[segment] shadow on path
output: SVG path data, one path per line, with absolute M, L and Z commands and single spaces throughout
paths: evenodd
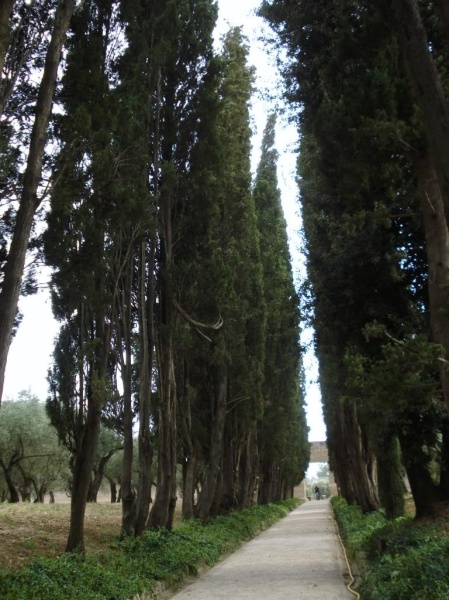
M 347 600 L 355 598 L 346 588 L 344 578 L 346 567 L 336 533 L 336 527 L 332 519 L 329 500 L 307 502 L 223 561 L 172 597 L 172 600 L 259 600 Z

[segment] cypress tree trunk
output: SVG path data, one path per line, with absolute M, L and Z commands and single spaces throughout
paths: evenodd
M 149 516 L 148 523 L 148 528 L 164 527 L 171 530 L 173 522 L 174 511 L 176 504 L 176 387 L 174 375 L 173 355 L 170 344 L 168 355 L 164 359 L 160 389 L 162 396 L 161 401 L 162 405 L 159 411 L 158 438 L 158 464 L 156 497 Z
M 17 214 L 10 249 L 4 270 L 4 277 L 0 294 L 0 404 L 2 398 L 6 365 L 11 339 L 11 334 L 17 309 L 27 249 L 35 214 L 40 203 L 37 193 L 41 178 L 43 156 L 47 137 L 47 131 L 51 113 L 52 102 L 63 45 L 75 5 L 75 0 L 60 0 L 57 7 L 52 35 L 46 57 L 42 79 L 39 89 L 30 141 L 26 170 L 24 176 L 19 208 Z
M 96 448 L 100 431 L 101 408 L 101 404 L 90 399 L 87 414 L 87 420 L 84 435 L 81 442 L 81 447 L 74 461 L 72 490 L 69 533 L 66 548 L 66 552 L 73 552 L 81 555 L 85 555 L 84 534 L 84 520 L 86 504 L 88 495 Z
M 357 417 L 356 407 L 354 401 L 348 401 L 343 405 L 339 404 L 337 408 L 337 426 L 333 425 L 333 441 L 329 449 L 333 452 L 332 460 L 343 496 L 349 504 L 356 504 L 360 506 L 363 512 L 369 512 L 378 508 L 378 501 L 373 483 L 370 479 L 364 454 L 360 428 Z
M 258 499 L 258 504 L 262 505 L 267 504 L 271 502 L 273 497 L 274 469 L 273 461 L 269 460 L 265 453 L 265 458 L 262 464 L 260 474 L 259 490 Z
M 198 505 L 198 516 L 203 522 L 210 518 L 210 511 L 214 500 L 223 452 L 223 444 L 226 415 L 226 408 L 228 377 L 228 367 L 223 363 L 217 366 L 215 386 L 214 412 L 211 430 L 210 449 L 204 482 Z
M 440 464 L 440 480 L 438 490 L 441 499 L 445 501 L 449 500 L 449 417 L 444 420 L 442 426 L 442 442 Z
M 7 51 L 10 39 L 10 29 L 9 24 L 12 10 L 16 0 L 3 0 L 0 4 L 0 74 L 3 74 L 3 70 Z M 4 114 L 3 113 L 7 91 L 5 88 L 7 87 L 6 82 L 1 82 L 4 84 L 0 86 L 0 115 Z
M 433 59 L 429 50 L 429 45 L 416 0 L 394 0 L 394 5 L 397 26 L 402 52 L 416 101 L 421 110 L 426 136 L 435 166 L 443 204 L 446 224 L 449 225 L 449 107 Z
M 151 399 L 151 380 L 153 357 L 154 338 L 153 331 L 154 273 L 154 259 L 155 253 L 154 242 L 151 246 L 148 270 L 146 263 L 146 244 L 142 242 L 141 253 L 140 284 L 139 282 L 140 296 L 139 308 L 140 314 L 140 362 L 139 405 L 139 478 L 135 522 L 135 534 L 140 535 L 145 529 L 147 522 L 151 500 L 152 478 L 151 479 L 153 451 L 151 440 L 150 423 Z M 148 271 L 148 285 L 146 281 L 146 275 Z M 148 287 L 148 296 L 144 294 Z
M 248 436 L 243 448 L 240 461 L 239 476 L 239 484 L 238 505 L 241 510 L 251 505 L 251 501 L 252 497 L 251 494 L 253 478 L 254 456 L 256 450 L 254 442 L 254 437 L 255 425 L 248 435 Z
M 396 436 L 386 431 L 385 434 L 378 437 L 377 455 L 377 466 L 379 497 L 381 504 L 385 509 L 387 518 L 392 519 L 404 515 L 404 485 L 402 477 L 402 466 L 398 441 Z
M 197 459 L 195 451 L 193 448 L 188 456 L 187 461 L 184 467 L 184 485 L 182 505 L 182 517 L 185 519 L 193 518 L 194 514 L 194 503 L 195 481 Z
M 121 472 L 122 492 L 123 496 L 122 503 L 122 513 L 121 536 L 130 536 L 134 530 L 134 522 L 135 516 L 134 509 L 135 497 L 132 485 L 132 472 L 134 445 L 133 444 L 133 421 L 132 398 L 132 355 L 130 339 L 131 329 L 131 316 L 129 307 L 127 317 L 122 324 L 125 349 L 125 359 L 122 363 L 121 368 L 122 375 L 124 411 L 123 421 L 124 439 L 123 446 L 124 444 L 123 459 Z M 111 502 L 115 502 L 116 494 L 115 482 L 109 479 L 111 487 Z M 131 286 L 129 285 L 127 306 L 130 307 Z M 120 314 L 126 315 L 124 302 Z
M 429 471 L 426 467 L 426 458 L 423 452 L 417 451 L 416 447 L 415 440 L 410 440 L 407 435 L 400 433 L 398 435 L 402 452 L 404 466 L 406 470 L 412 493 L 416 511 L 416 518 L 435 515 L 435 507 L 438 501 L 437 489 L 432 480 Z
M 426 242 L 426 250 L 428 266 L 428 287 L 431 331 L 432 341 L 443 346 L 445 353 L 445 359 L 449 361 L 449 320 L 448 313 L 449 253 L 449 233 L 447 224 L 445 219 L 443 202 L 432 158 L 428 155 L 417 157 L 417 173 Z M 445 403 L 449 408 L 449 372 L 446 365 L 442 364 L 440 370 L 440 378 Z

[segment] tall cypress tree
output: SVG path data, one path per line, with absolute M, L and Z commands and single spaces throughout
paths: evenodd
M 206 468 L 198 510 L 199 518 L 206 519 L 221 507 L 225 509 L 245 503 L 250 492 L 256 444 L 256 421 L 261 413 L 261 390 L 265 327 L 265 303 L 263 297 L 259 242 L 254 205 L 251 195 L 250 156 L 250 134 L 248 105 L 251 91 L 252 75 L 246 64 L 247 52 L 239 29 L 232 29 L 224 40 L 222 81 L 219 90 L 221 101 L 218 118 L 219 159 L 215 201 L 211 212 L 202 268 L 204 277 L 208 274 L 208 298 L 213 311 L 223 317 L 223 326 L 215 338 L 209 362 L 213 374 L 206 392 L 209 396 L 206 415 L 201 419 L 209 436 L 205 439 L 204 457 Z
M 277 180 L 277 153 L 275 149 L 275 114 L 268 118 L 262 142 L 262 150 L 253 193 L 261 242 L 261 258 L 263 266 L 264 293 L 267 307 L 267 328 L 265 345 L 264 382 L 263 388 L 264 406 L 263 416 L 259 423 L 258 434 L 260 454 L 259 503 L 267 503 L 285 497 L 295 485 L 304 478 L 309 456 L 305 415 L 300 377 L 302 376 L 299 337 L 299 300 L 294 288 L 285 222 Z
M 108 52 L 115 32 L 115 4 L 105 0 L 84 2 L 73 22 L 73 30 L 63 84 L 65 113 L 59 125 L 61 148 L 59 167 L 63 177 L 52 195 L 46 238 L 46 260 L 53 267 L 52 288 L 54 312 L 75 338 L 77 352 L 73 359 L 72 372 L 76 373 L 76 385 L 67 396 L 62 392 L 68 388 L 61 384 L 61 365 L 55 361 L 52 379 L 53 394 L 47 403 L 51 416 L 58 411 L 57 404 L 70 402 L 75 407 L 76 439 L 72 461 L 73 480 L 72 484 L 71 517 L 67 551 L 84 552 L 84 515 L 103 408 L 110 395 L 110 348 L 117 290 L 116 282 L 120 259 L 115 243 L 122 225 L 120 200 L 115 193 L 114 178 L 114 145 L 112 136 L 114 117 L 110 87 L 111 65 Z

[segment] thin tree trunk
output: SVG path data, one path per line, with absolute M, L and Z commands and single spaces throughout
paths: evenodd
M 34 217 L 40 203 L 37 193 L 41 177 L 43 156 L 47 137 L 47 131 L 51 113 L 52 101 L 57 78 L 57 73 L 68 28 L 74 9 L 76 0 L 60 0 L 57 7 L 54 27 L 46 58 L 42 79 L 39 89 L 26 167 L 20 201 L 10 248 L 4 271 L 4 277 L 0 294 L 0 404 L 2 398 L 6 366 L 11 340 L 11 335 L 17 310 L 26 254 Z
M 182 515 L 183 519 L 193 518 L 194 514 L 194 503 L 195 481 L 196 468 L 197 460 L 195 450 L 192 450 L 187 458 L 187 462 L 185 466 L 183 495 L 182 506 Z
M 216 486 L 222 458 L 224 433 L 226 417 L 226 409 L 228 372 L 226 364 L 217 365 L 215 399 L 214 403 L 215 409 L 211 426 L 210 449 L 204 483 L 198 505 L 198 516 L 202 521 L 206 521 L 210 516 L 210 511 L 215 495 Z
M 110 498 L 111 504 L 113 504 L 117 503 L 117 497 L 118 499 L 117 491 L 117 487 L 116 483 L 113 478 L 109 476 L 106 474 L 105 476 L 109 483 L 110 489 Z
M 444 501 L 449 500 L 449 416 L 443 421 L 442 432 L 441 457 L 440 462 L 440 481 L 438 486 L 440 498 Z
M 89 490 L 88 498 L 88 502 L 97 502 L 97 498 L 100 487 L 104 476 L 104 472 L 107 464 L 116 451 L 122 448 L 117 448 L 110 451 L 107 455 L 102 457 L 99 463 L 98 468 L 94 470 L 94 478 L 91 482 Z
M 150 427 L 151 405 L 151 385 L 154 339 L 153 307 L 154 299 L 154 273 L 155 245 L 151 239 L 150 255 L 148 267 L 146 269 L 146 245 L 143 241 L 141 248 L 141 272 L 139 285 L 140 293 L 140 368 L 139 401 L 139 474 L 135 526 L 135 535 L 141 535 L 145 529 L 148 519 L 151 500 L 152 482 L 152 466 L 153 452 Z M 145 291 L 147 287 L 146 274 L 148 273 L 148 290 L 146 298 Z
M 426 249 L 428 268 L 428 287 L 432 341 L 443 346 L 445 353 L 444 359 L 449 360 L 449 319 L 447 311 L 449 296 L 448 292 L 449 274 L 449 233 L 444 214 L 444 208 L 441 193 L 433 163 L 429 155 L 417 157 L 417 172 L 426 242 Z M 440 368 L 440 377 L 445 403 L 449 410 L 449 372 L 443 363 Z
M 122 513 L 121 536 L 133 535 L 135 519 L 135 497 L 132 485 L 133 451 L 134 453 L 133 432 L 132 385 L 132 352 L 131 343 L 132 321 L 131 305 L 132 297 L 133 258 L 131 254 L 127 276 L 123 277 L 123 288 L 119 313 L 121 317 L 119 325 L 118 338 L 123 339 L 125 356 L 120 352 L 124 405 L 123 427 L 124 431 L 124 447 L 121 477 L 123 498 L 122 503 Z M 116 502 L 117 493 L 115 482 L 109 477 L 111 488 L 111 502 Z

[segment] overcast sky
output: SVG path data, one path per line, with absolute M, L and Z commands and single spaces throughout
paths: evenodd
M 40 291 L 37 295 L 19 300 L 24 317 L 9 353 L 3 398 L 16 398 L 19 391 L 29 389 L 43 401 L 47 395 L 46 377 L 53 348 L 53 342 L 58 330 L 58 324 L 53 320 L 48 292 Z M 279 92 L 281 84 L 275 65 L 275 59 L 267 53 L 267 46 L 259 39 L 266 25 L 254 14 L 260 0 L 219 0 L 219 21 L 217 29 L 217 40 L 232 26 L 242 26 L 244 35 L 248 37 L 250 48 L 249 61 L 256 69 L 256 83 L 257 91 L 252 102 L 253 153 L 252 159 L 253 171 L 257 165 L 262 134 L 268 114 L 279 107 L 279 102 L 267 99 Z M 304 261 L 301 251 L 299 234 L 301 227 L 295 180 L 295 172 L 297 137 L 294 126 L 288 124 L 287 117 L 278 118 L 277 137 L 277 148 L 279 152 L 279 181 L 293 260 L 293 267 L 297 281 L 304 274 Z M 325 440 L 326 436 L 322 415 L 319 389 L 316 383 L 317 373 L 316 361 L 309 352 L 305 359 L 307 400 L 307 420 L 310 428 L 309 439 L 313 441 Z

